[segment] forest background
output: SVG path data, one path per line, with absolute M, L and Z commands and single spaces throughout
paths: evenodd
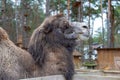
M 61 13 L 64 13 L 70 21 L 74 21 L 83 22 L 83 21 L 87 22 L 90 29 L 90 36 L 89 40 L 85 41 L 80 41 L 79 45 L 75 48 L 84 55 L 89 53 L 92 49 L 93 51 L 93 46 L 96 45 L 106 48 L 119 48 L 120 46 L 120 1 L 118 0 L 0 0 L 0 26 L 4 28 L 7 32 L 9 35 L 11 40 L 17 45 L 26 49 L 27 49 L 28 43 L 31 35 L 34 29 L 38 27 L 47 16 L 53 15 Z M 23 45 L 18 45 L 21 44 Z

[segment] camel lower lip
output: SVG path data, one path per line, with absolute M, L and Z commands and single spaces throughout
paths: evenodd
M 74 32 L 70 34 L 65 34 L 65 37 L 69 39 L 77 39 L 79 35 Z
M 89 37 L 89 35 L 85 35 L 83 36 Z

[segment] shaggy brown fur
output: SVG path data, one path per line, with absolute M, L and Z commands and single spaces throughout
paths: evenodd
M 14 45 L 14 43 L 10 40 L 9 39 L 8 35 L 5 30 L 3 30 L 0 26 L 0 80 L 17 80 L 22 78 L 31 77 L 33 71 L 34 61 L 32 57 L 29 53 Z
M 36 29 L 33 34 L 30 40 L 28 51 L 32 54 L 32 56 L 27 52 L 16 46 L 14 44 L 9 38 L 6 32 L 6 31 L 1 28 L 0 29 L 0 80 L 17 80 L 23 78 L 33 77 L 44 76 L 60 74 L 62 74 L 65 76 L 66 80 L 72 80 L 72 77 L 74 73 L 73 58 L 72 54 L 76 41 L 75 43 L 76 36 L 73 35 L 74 30 L 73 28 L 66 19 L 66 18 L 61 15 L 56 15 L 58 16 L 53 16 L 46 18 L 44 22 L 41 25 L 41 26 Z M 72 33 L 72 37 L 71 35 Z
M 65 35 L 69 34 L 73 32 L 73 28 L 71 27 L 69 23 L 63 15 L 58 15 L 56 16 L 51 16 L 45 19 L 45 21 L 34 31 L 30 40 L 28 50 L 32 55 L 34 59 L 35 60 L 37 65 L 39 65 L 40 69 L 40 76 L 46 76 L 50 75 L 63 74 L 65 76 L 66 80 L 72 80 L 72 77 L 74 73 L 73 58 L 72 54 L 75 44 L 75 40 L 74 38 L 70 38 L 70 39 L 65 37 Z

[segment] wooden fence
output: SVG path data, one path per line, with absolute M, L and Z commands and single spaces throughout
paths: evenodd
M 120 77 L 118 76 L 109 76 L 95 75 L 91 75 L 81 74 L 78 74 L 74 75 L 74 76 L 73 80 L 120 80 Z M 54 75 L 52 76 L 40 77 L 34 78 L 24 79 L 20 79 L 23 80 L 65 80 L 63 76 L 61 75 Z

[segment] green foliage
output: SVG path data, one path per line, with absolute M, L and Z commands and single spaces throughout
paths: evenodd
M 18 12 L 19 16 L 23 16 L 25 14 L 29 15 L 26 18 L 26 25 L 29 26 L 30 26 L 31 30 L 28 32 L 31 34 L 35 28 L 39 26 L 41 24 L 45 17 L 45 12 L 44 14 L 45 9 L 42 7 L 45 6 L 45 0 L 21 0 L 21 2 L 20 4 L 16 6 L 14 1 L 12 0 L 6 0 L 5 13 L 6 20 L 5 23 L 5 29 L 8 29 L 8 33 L 10 33 L 10 38 L 12 35 L 12 40 L 15 35 L 16 37 L 16 31 L 15 31 L 17 26 L 19 26 L 20 25 L 16 25 L 16 19 L 15 14 L 16 16 L 16 10 L 20 11 Z M 81 12 L 83 13 L 79 15 L 82 15 L 83 21 L 88 21 L 89 14 L 92 20 L 95 20 L 95 18 L 101 17 L 101 4 L 100 0 L 90 0 L 90 8 L 89 5 L 89 0 L 82 0 L 82 4 L 81 5 L 83 6 Z M 117 46 L 120 46 L 120 45 L 118 45 L 120 40 L 119 38 L 119 34 L 117 32 L 120 25 L 120 1 L 112 1 L 117 3 L 113 4 L 112 3 L 114 10 L 114 16 L 115 24 L 114 22 L 115 30 L 115 43 Z M 57 13 L 64 12 L 62 13 L 67 14 L 67 0 L 50 0 L 50 13 L 52 14 L 53 12 Z M 77 1 L 75 0 L 70 0 L 70 16 L 72 21 L 77 21 L 78 15 L 78 7 L 74 7 L 73 4 Z M 96 36 L 95 34 L 95 37 L 93 37 L 93 42 L 102 43 L 102 37 L 103 33 L 99 31 L 99 28 Z M 102 0 L 103 11 L 106 12 L 107 12 L 108 4 L 108 0 Z M 1 11 L 0 12 L 0 26 L 4 26 L 3 25 L 2 19 L 1 21 L 3 15 L 2 11 Z M 105 28 L 105 35 L 104 39 L 105 44 L 107 42 L 106 37 L 107 39 L 107 25 Z M 2 9 L 2 1 L 4 0 L 0 0 L 0 10 L 3 10 Z M 20 19 L 19 23 L 22 24 L 24 24 L 20 22 L 22 21 Z M 15 40 L 17 38 L 14 38 L 14 42 Z M 14 0 L 16 1 L 18 0 Z M 11 28 L 8 28 L 9 27 Z
M 97 64 L 93 61 L 86 61 L 88 62 L 84 62 L 83 65 L 83 66 L 87 66 L 92 67 L 93 66 L 97 66 Z
M 22 27 L 24 26 L 30 26 L 31 30 L 27 33 L 29 34 L 29 33 L 31 34 L 35 28 L 39 26 L 42 22 L 44 20 L 45 16 L 44 10 L 41 8 L 43 8 L 42 3 L 41 1 L 44 1 L 45 0 L 22 0 L 21 1 L 19 5 L 16 5 L 15 1 L 14 3 L 13 0 L 6 0 L 4 8 L 5 8 L 4 12 L 2 12 L 2 5 L 0 5 L 0 26 L 4 27 L 4 29 L 6 29 L 9 34 L 9 35 L 12 40 L 12 41 L 16 42 L 16 38 L 17 36 L 16 31 L 17 33 L 16 28 L 19 27 L 21 24 L 22 26 L 21 28 L 23 28 L 23 29 L 20 30 L 24 31 L 24 28 Z M 5 18 L 6 19 L 2 20 L 2 19 L 3 13 Z M 26 20 L 25 18 L 24 14 L 25 15 L 26 13 L 27 15 Z M 0 4 L 2 4 L 2 1 L 4 0 L 0 0 Z M 18 16 L 18 18 L 16 18 L 16 13 Z M 4 21 L 5 25 L 3 25 L 3 21 Z M 26 25 L 24 25 L 22 24 L 26 23 Z M 40 1 L 41 2 L 37 2 L 39 1 Z M 17 14 L 16 12 L 17 10 Z M 15 0 L 16 1 L 18 0 Z M 24 21 L 26 22 L 23 22 Z

